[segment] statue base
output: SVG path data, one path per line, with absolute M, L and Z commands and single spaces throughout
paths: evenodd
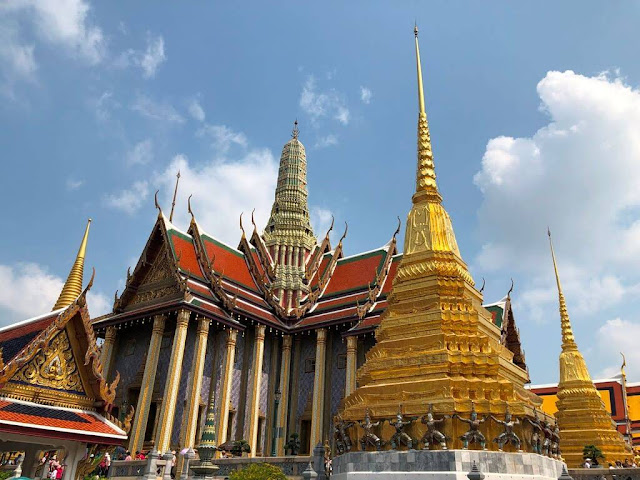
M 380 480 L 468 480 L 467 474 L 471 471 L 474 461 L 486 480 L 557 480 L 562 473 L 564 462 L 533 453 L 516 453 L 493 451 L 469 450 L 420 450 L 398 451 L 387 450 L 383 451 L 351 452 L 335 457 L 332 462 L 333 469 L 332 480 L 363 480 L 373 478 Z

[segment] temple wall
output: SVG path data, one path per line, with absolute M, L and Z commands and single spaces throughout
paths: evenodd
M 116 339 L 114 350 L 113 362 L 110 377 L 111 382 L 113 379 L 117 370 L 120 374 L 120 381 L 117 389 L 116 406 L 120 406 L 123 400 L 128 394 L 129 389 L 135 382 L 140 384 L 144 370 L 144 366 L 151 336 L 152 322 L 147 321 L 144 325 L 119 330 Z M 132 401 L 127 397 L 127 401 Z
M 175 411 L 175 418 L 171 438 L 171 443 L 172 447 L 179 447 L 180 437 L 180 433 L 185 422 L 185 404 L 189 393 L 188 389 L 195 352 L 195 347 L 197 324 L 196 320 L 191 320 L 188 327 L 180 379 Z
M 240 394 L 242 379 L 242 371 L 244 362 L 246 338 L 239 334 L 237 338 L 235 359 L 231 392 L 231 404 L 236 413 L 233 417 L 233 424 L 229 425 L 230 433 L 229 438 L 234 439 L 239 439 L 243 436 L 237 437 L 237 428 L 240 422 L 238 417 L 241 415 L 240 408 Z
M 337 414 L 339 405 L 344 396 L 346 377 L 346 341 L 343 340 L 339 332 L 335 331 L 332 335 L 333 339 L 332 346 L 332 350 L 330 353 L 331 376 L 330 395 L 330 422 L 333 418 Z
M 298 383 L 298 402 L 297 406 L 295 424 L 291 430 L 291 433 L 300 433 L 300 421 L 306 409 L 311 407 L 314 382 L 314 371 L 307 371 L 306 365 L 311 360 L 315 361 L 316 339 L 315 335 L 304 335 L 301 339 L 300 365 Z

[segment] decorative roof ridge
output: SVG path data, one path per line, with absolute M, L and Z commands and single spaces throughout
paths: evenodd
M 342 262 L 347 260 L 351 260 L 358 257 L 368 255 L 374 253 L 381 252 L 385 252 L 388 250 L 387 246 L 388 248 L 389 241 L 388 243 L 376 248 L 363 252 L 361 252 L 347 256 L 342 257 L 337 261 Z
M 259 260 L 263 269 L 271 282 L 275 279 L 275 262 L 270 253 L 263 239 L 258 232 L 254 217 L 255 207 L 251 215 L 251 220 L 254 227 L 249 245 L 254 245 Z
M 215 255 L 210 260 L 203 244 L 198 225 L 192 213 L 192 219 L 189 230 L 194 232 L 193 239 L 194 250 L 196 254 L 196 258 L 200 269 L 204 277 L 209 282 L 209 287 L 220 300 L 223 306 L 229 313 L 233 313 L 236 307 L 238 295 L 232 296 L 228 295 L 222 287 L 222 277 L 224 273 L 219 273 L 214 270 Z
M 98 382 L 98 391 L 99 399 L 103 401 L 105 410 L 109 410 L 115 398 L 115 391 L 120 379 L 120 375 L 117 371 L 113 382 L 109 385 L 103 375 L 103 367 L 100 361 L 100 356 L 96 341 L 92 323 L 87 309 L 86 296 L 93 284 L 95 276 L 95 269 L 93 269 L 92 277 L 80 295 L 69 306 L 58 313 L 55 320 L 39 333 L 12 358 L 6 363 L 0 372 L 0 389 L 9 381 L 16 371 L 32 359 L 38 351 L 48 347 L 55 336 L 66 327 L 69 321 L 79 314 L 84 328 L 85 337 L 87 341 L 87 349 L 85 353 L 84 365 L 88 366 L 91 362 L 91 371 Z
M 189 236 L 188 232 L 186 232 L 183 230 L 179 228 L 166 217 L 163 212 L 160 212 L 160 213 L 159 217 L 163 220 L 165 228 L 167 231 L 172 230 L 187 236 Z
M 157 204 L 156 199 L 156 206 L 160 212 L 151 230 L 150 234 L 139 258 L 132 274 L 127 271 L 127 280 L 122 294 L 118 298 L 118 290 L 115 291 L 112 313 L 117 313 L 121 305 L 123 297 L 128 293 L 132 283 L 137 274 L 147 263 L 146 259 L 148 250 L 152 244 L 153 238 L 158 228 L 162 238 L 170 261 L 175 279 L 183 292 L 187 290 L 184 283 L 176 257 L 177 252 L 174 254 L 169 237 L 167 225 L 173 225 L 166 218 Z M 191 238 L 189 234 L 176 229 L 172 229 L 185 236 Z
M 41 320 L 55 316 L 56 316 L 70 307 L 63 307 L 56 310 L 47 312 L 44 314 L 21 321 L 8 325 L 0 327 L 0 333 L 11 331 L 18 328 L 23 327 Z

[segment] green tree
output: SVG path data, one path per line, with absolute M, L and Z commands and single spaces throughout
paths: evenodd
M 590 458 L 595 465 L 599 465 L 598 459 L 604 460 L 605 458 L 602 452 L 597 446 L 591 444 L 584 446 L 583 451 L 583 459 Z
M 258 464 L 253 464 L 248 467 L 238 471 L 231 472 L 229 476 L 229 480 L 286 480 L 287 478 L 281 469 L 273 465 L 265 463 Z

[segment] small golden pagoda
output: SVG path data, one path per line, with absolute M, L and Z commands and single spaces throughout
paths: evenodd
M 583 448 L 587 445 L 595 445 L 602 451 L 607 461 L 623 460 L 632 456 L 623 437 L 618 431 L 599 394 L 591 379 L 584 359 L 577 347 L 560 282 L 551 236 L 548 231 L 553 263 L 558 290 L 562 337 L 562 351 L 559 358 L 560 376 L 557 395 L 558 399 L 556 416 L 560 433 L 562 454 L 569 467 L 579 467 L 583 462 Z
M 541 405 L 541 400 L 523 387 L 529 380 L 527 370 L 514 363 L 514 354 L 501 339 L 501 329 L 492 322 L 491 315 L 482 305 L 482 294 L 474 286 L 474 282 L 460 254 L 450 218 L 442 204 L 442 198 L 437 186 L 423 91 L 417 26 L 415 32 L 419 108 L 416 188 L 406 225 L 404 252 L 389 299 L 389 306 L 376 333 L 377 344 L 366 354 L 366 362 L 356 373 L 359 387 L 344 400 L 342 416 L 345 420 L 354 421 L 364 418 L 367 407 L 373 418 L 381 419 L 395 416 L 401 403 L 402 412 L 408 416 L 424 415 L 432 403 L 434 413 L 468 417 L 473 403 L 479 416 L 490 414 L 502 418 L 507 407 L 515 417 L 533 416 L 533 410 Z M 444 431 L 454 441 L 450 448 L 461 448 L 460 436 L 468 430 L 468 425 L 456 419 L 446 421 Z M 498 448 L 491 440 L 500 431 L 495 422 L 485 422 L 482 427 L 487 439 L 487 448 L 494 450 Z M 382 437 L 389 438 L 394 428 L 384 422 Z M 423 426 L 417 424 L 412 427 L 415 435 Z

